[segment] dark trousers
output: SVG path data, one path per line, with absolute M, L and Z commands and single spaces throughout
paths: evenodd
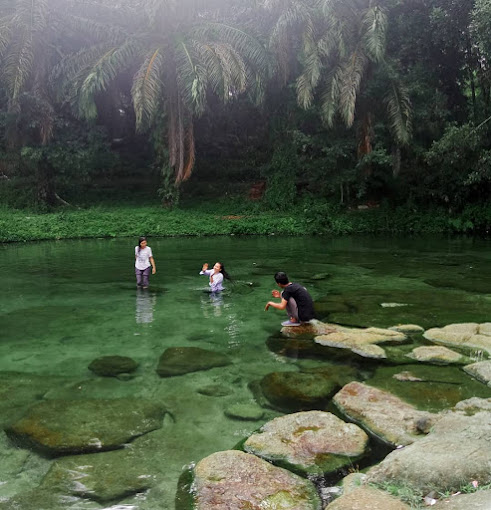
M 148 287 L 149 283 L 149 277 L 151 269 L 151 265 L 149 267 L 143 270 L 140 270 L 135 267 L 135 270 L 137 285 L 138 286 Z

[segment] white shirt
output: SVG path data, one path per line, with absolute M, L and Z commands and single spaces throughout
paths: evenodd
M 204 275 L 209 276 L 213 275 L 213 282 L 211 282 L 211 277 L 209 283 L 211 293 L 212 292 L 223 291 L 224 289 L 223 285 L 222 284 L 224 279 L 223 274 L 219 272 L 220 273 L 212 274 L 214 273 L 214 269 L 209 269 L 204 271 L 200 271 L 200 275 Z
M 135 246 L 135 257 L 136 255 L 135 263 L 135 267 L 140 270 L 144 270 L 148 268 L 151 264 L 149 259 L 153 256 L 151 248 L 148 246 L 143 249 L 139 249 L 139 246 Z

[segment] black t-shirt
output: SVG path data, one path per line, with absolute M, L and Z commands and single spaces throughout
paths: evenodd
M 281 296 L 287 301 L 292 298 L 296 301 L 298 309 L 298 313 L 300 321 L 305 322 L 315 318 L 313 301 L 306 288 L 297 283 L 292 283 L 283 289 Z

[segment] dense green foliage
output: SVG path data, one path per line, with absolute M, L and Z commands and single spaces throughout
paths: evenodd
M 487 232 L 490 223 L 487 202 L 491 189 L 491 0 L 214 0 L 210 1 L 136 0 L 1 0 L 0 5 L 0 202 L 7 207 L 48 212 L 64 207 L 47 222 L 59 225 L 61 237 L 97 235 L 97 227 L 66 233 L 56 217 L 76 218 L 91 214 L 75 208 L 119 203 L 120 210 L 158 201 L 177 210 L 158 214 L 187 218 L 190 227 L 161 230 L 145 222 L 138 231 L 165 235 L 233 232 L 232 227 L 191 227 L 198 203 L 222 197 L 236 197 L 247 218 L 233 223 L 236 233 L 298 232 L 333 233 L 393 231 Z M 103 226 L 100 235 L 135 235 L 129 226 L 121 225 L 120 230 Z M 286 216 L 288 226 L 269 223 L 277 210 Z M 42 238 L 41 227 L 35 228 L 26 238 Z M 223 215 L 234 215 L 234 201 L 227 201 L 228 209 Z M 3 238 L 15 239 L 13 227 Z M 359 205 L 371 210 L 353 214 Z M 257 215 L 265 225 L 250 220 Z

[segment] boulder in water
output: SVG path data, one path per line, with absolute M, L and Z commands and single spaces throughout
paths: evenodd
M 464 367 L 464 371 L 476 379 L 485 384 L 491 387 L 491 360 L 487 360 L 468 365 Z
M 195 347 L 172 347 L 165 350 L 160 359 L 156 370 L 159 376 L 163 377 L 167 377 L 186 374 L 192 372 L 211 369 L 211 368 L 225 366 L 231 364 L 231 360 L 224 354 Z
M 363 486 L 340 497 L 327 506 L 326 510 L 410 510 L 410 507 L 401 501 L 385 492 L 368 486 Z
M 491 457 L 491 399 L 474 399 L 470 402 L 462 402 L 453 410 L 442 413 L 428 435 L 406 447 L 392 452 L 378 465 L 369 471 L 367 479 L 368 483 L 382 483 L 396 481 L 423 492 L 434 490 L 441 492 L 461 490 L 462 486 L 472 481 L 477 481 L 480 486 L 491 483 L 490 461 Z
M 333 401 L 340 411 L 352 420 L 358 423 L 367 430 L 393 446 L 408 445 L 421 438 L 438 418 L 438 415 L 418 410 L 414 407 L 388 392 L 357 382 L 352 382 L 345 386 L 333 397 Z
M 457 364 L 465 364 L 470 359 L 443 346 L 421 346 L 412 350 L 412 352 L 406 356 L 417 361 L 440 365 Z
M 131 358 L 122 356 L 105 356 L 96 359 L 89 364 L 88 368 L 97 375 L 109 377 L 116 377 L 122 374 L 129 374 L 135 371 L 139 364 Z
M 321 502 L 314 485 L 308 480 L 302 478 L 284 469 L 276 467 L 265 461 L 253 455 L 239 451 L 225 451 L 215 453 L 198 462 L 194 470 L 194 500 L 192 508 L 196 510 L 228 510 L 232 508 L 251 508 L 305 510 L 321 510 Z
M 292 414 L 276 418 L 262 426 L 258 432 L 250 436 L 244 444 L 244 450 L 286 468 L 303 475 L 320 475 L 334 471 L 353 462 L 364 454 L 368 441 L 368 437 L 364 431 L 354 424 L 344 422 L 331 413 L 319 411 L 311 411 Z
M 48 400 L 31 407 L 23 418 L 6 428 L 7 435 L 18 445 L 36 450 L 51 456 L 95 452 L 118 449 L 134 438 L 161 427 L 165 411 L 161 406 L 142 399 L 127 398 L 108 400 Z
M 486 351 L 491 355 L 491 323 L 464 323 L 460 324 L 451 324 L 441 328 L 435 328 L 427 330 L 424 334 L 425 338 L 433 342 L 441 344 L 472 349 L 481 349 Z

